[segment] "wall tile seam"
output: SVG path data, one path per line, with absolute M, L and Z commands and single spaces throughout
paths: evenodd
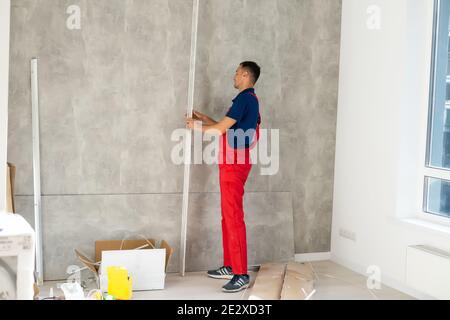
M 162 192 L 160 193 L 122 193 L 100 194 L 42 194 L 41 197 L 62 197 L 83 196 L 122 196 L 145 195 L 182 195 L 182 192 Z M 261 194 L 272 193 L 276 194 L 287 193 L 292 193 L 292 191 L 245 191 L 246 194 Z M 188 192 L 191 194 L 220 194 L 219 190 L 216 192 Z M 33 197 L 33 194 L 16 194 L 15 197 Z

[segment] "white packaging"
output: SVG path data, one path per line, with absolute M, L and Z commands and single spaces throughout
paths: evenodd
M 110 266 L 119 267 L 123 267 L 127 269 L 129 275 L 132 279 L 132 287 L 133 291 L 139 291 L 160 290 L 164 289 L 165 283 L 165 279 L 166 249 L 151 249 L 147 250 L 129 250 L 107 251 L 102 251 L 102 260 L 99 274 L 100 278 L 100 285 L 102 292 L 107 292 L 107 268 Z

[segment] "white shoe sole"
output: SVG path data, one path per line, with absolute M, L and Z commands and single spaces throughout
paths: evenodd
M 249 286 L 249 284 L 247 284 L 243 286 L 238 289 L 232 290 L 227 290 L 223 288 L 222 289 L 223 292 L 230 293 L 234 293 L 239 292 L 243 290 L 248 288 Z
M 208 277 L 215 279 L 222 279 L 231 280 L 233 277 L 233 275 L 218 275 L 218 276 L 207 274 Z

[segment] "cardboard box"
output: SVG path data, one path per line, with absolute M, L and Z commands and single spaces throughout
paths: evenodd
M 309 264 L 294 262 L 288 262 L 287 265 L 284 263 L 266 263 L 261 266 L 253 286 L 249 300 L 308 300 L 315 294 L 314 283 L 314 274 L 313 270 Z
M 107 276 L 104 271 L 106 267 L 116 263 L 122 265 L 114 265 L 120 267 L 127 267 L 130 275 L 133 279 L 133 291 L 157 290 L 164 289 L 164 281 L 170 259 L 174 251 L 167 242 L 163 240 L 157 249 L 155 239 L 142 240 L 103 240 L 95 242 L 95 260 L 91 260 L 77 250 L 74 250 L 79 260 L 97 276 L 100 281 L 99 285 L 102 290 L 106 292 L 107 284 Z M 107 264 L 102 268 L 103 257 Z
M 314 285 L 314 272 L 310 264 L 301 263 L 295 262 L 289 262 L 286 268 L 286 273 L 282 290 L 281 295 L 281 300 L 309 300 L 315 292 Z
M 281 293 L 285 276 L 286 268 L 286 263 L 266 263 L 261 266 L 259 270 L 255 281 L 253 285 L 249 300 L 280 300 Z
M 15 178 L 16 168 L 13 164 L 9 163 L 7 165 L 7 171 L 6 192 L 6 212 L 11 213 L 15 213 L 14 194 L 14 184 Z

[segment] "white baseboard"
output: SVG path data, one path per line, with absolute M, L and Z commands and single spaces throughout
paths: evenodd
M 320 252 L 318 253 L 311 253 L 299 254 L 295 254 L 295 261 L 298 262 L 306 262 L 323 261 L 330 260 L 331 258 L 331 252 Z
M 416 290 L 411 288 L 407 284 L 385 275 L 383 275 L 381 282 L 385 285 L 420 300 L 435 300 L 435 298 L 429 296 Z M 331 254 L 330 260 L 337 264 L 338 264 L 366 277 L 367 275 L 366 268 L 361 265 L 359 265 Z

